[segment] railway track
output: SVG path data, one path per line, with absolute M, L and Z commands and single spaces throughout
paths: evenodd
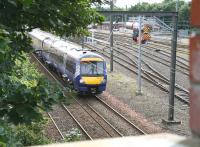
M 147 57 L 147 58 L 156 62 L 158 62 L 167 67 L 170 68 L 170 59 L 168 59 L 168 60 L 158 56 L 152 53 L 146 52 L 148 51 L 143 50 L 142 53 L 143 56 Z M 119 46 L 121 51 L 122 49 L 122 51 L 130 54 L 131 52 L 133 56 L 137 56 L 133 54 L 137 54 L 138 53 L 137 48 L 139 47 L 135 46 L 131 46 L 125 43 L 117 42 L 116 43 L 117 47 L 116 50 Z M 188 70 L 189 72 L 189 67 L 187 66 L 186 68 L 186 65 L 182 65 L 177 62 L 177 67 L 176 71 L 177 71 L 187 76 L 189 76 Z M 99 44 L 104 44 L 101 42 L 99 42 Z M 109 47 L 108 45 L 107 47 Z
M 137 61 L 138 57 L 133 53 L 137 54 L 138 52 L 136 47 L 134 51 L 130 46 L 126 46 L 126 44 L 122 44 L 118 43 L 117 45 L 118 46 L 114 48 L 115 50 L 116 52 L 117 50 L 118 55 L 119 55 L 123 54 L 126 58 L 129 57 L 127 58 L 136 65 L 136 61 L 135 61 L 131 58 L 134 57 Z M 164 82 L 166 83 L 164 84 L 169 84 L 169 79 L 163 75 L 161 74 L 155 69 L 146 62 L 147 61 L 142 60 L 142 61 L 145 67 L 146 65 L 148 70 L 149 68 L 150 70 L 151 71 L 159 76 L 158 78 Z M 156 62 L 160 63 L 167 66 L 168 67 L 169 67 L 171 66 L 163 62 L 160 62 L 160 61 L 162 58 L 158 57 L 158 60 L 154 58 L 152 58 L 156 56 L 155 55 L 147 53 L 148 52 L 143 51 L 143 56 L 147 57 L 152 60 Z M 177 84 L 176 83 L 176 88 L 185 92 L 188 94 L 189 93 L 188 90 L 187 90 L 181 86 Z M 185 72 L 179 69 L 176 70 L 187 76 L 189 75 L 188 72 Z M 103 46 L 105 46 L 109 48 L 108 44 L 105 45 L 105 43 L 100 41 L 96 41 Z M 181 69 L 184 69 L 188 71 L 189 69 L 179 65 Z M 164 61 L 170 63 L 170 61 L 166 60 Z M 127 56 L 129 55 L 131 54 L 131 56 Z M 128 51 L 127 49 L 128 47 Z M 159 78 L 160 77 L 162 78 Z M 159 59 L 158 61 L 159 58 L 160 60 Z
M 142 68 L 142 77 L 146 80 L 158 87 L 162 90 L 166 92 L 169 92 L 168 87 L 166 87 L 166 84 L 169 85 L 169 80 L 165 77 L 157 72 L 158 71 L 153 70 L 153 68 L 146 63 L 145 63 L 148 68 L 151 68 L 152 71 L 144 70 L 146 69 Z M 121 51 L 115 49 L 115 51 L 119 52 L 121 56 L 123 55 L 124 57 L 120 57 L 119 54 L 114 54 L 114 61 L 123 67 L 136 74 L 137 74 L 137 63 L 134 61 L 128 56 Z M 188 91 L 182 87 L 180 85 L 176 84 L 176 90 L 175 97 L 186 104 L 190 105 L 189 104 L 188 95 Z M 110 53 L 105 50 L 100 52 L 99 52 L 108 58 L 110 57 L 109 54 Z M 103 50 L 100 48 L 103 46 L 97 47 L 99 46 L 95 45 L 95 48 L 98 48 L 99 50 Z M 87 47 L 93 49 L 93 46 L 89 45 L 87 45 Z M 180 94 L 185 95 L 183 98 Z M 130 61 L 127 61 L 128 60 Z M 135 68 L 132 68 L 133 67 Z
M 143 45 L 142 55 L 150 59 L 160 63 L 166 66 L 166 67 L 170 67 L 171 60 L 171 56 L 166 54 L 159 51 L 156 51 L 156 48 L 150 47 L 146 45 L 144 47 Z M 132 43 L 133 42 L 127 43 L 127 40 L 121 41 L 123 40 L 116 40 L 115 43 L 116 45 L 121 47 L 121 50 L 128 51 L 133 53 L 137 53 L 138 46 L 137 45 Z M 180 72 L 185 75 L 189 76 L 188 69 L 189 71 L 189 66 L 185 63 L 183 63 L 183 58 L 180 57 L 177 61 L 176 66 L 177 64 L 177 68 L 176 71 Z M 101 37 L 103 36 L 96 35 L 97 39 L 100 39 L 106 41 L 105 37 Z M 167 57 L 165 58 L 161 57 L 163 56 Z M 97 41 L 99 43 L 103 43 L 98 41 Z M 160 58 L 160 54 L 162 54 L 162 55 Z M 126 49 L 124 48 L 125 46 L 126 48 Z M 153 49 L 153 53 L 152 51 Z M 130 41 L 130 38 L 129 39 Z
M 62 108 L 59 107 L 60 111 L 54 115 L 49 113 L 49 116 L 53 122 L 62 139 L 64 138 L 64 134 L 66 134 L 66 130 L 62 128 L 65 127 L 61 124 L 62 122 L 62 118 L 57 119 L 55 119 L 59 117 L 59 114 L 65 114 L 67 113 L 80 129 L 84 135 L 84 137 L 83 138 L 91 140 L 99 138 L 118 137 L 126 136 L 131 135 L 136 135 L 147 134 L 143 130 L 138 127 L 132 122 L 131 122 L 118 112 L 97 97 L 93 97 L 88 100 L 87 103 L 85 99 L 77 98 L 73 97 L 74 101 L 71 105 L 67 106 L 63 104 L 62 103 Z M 43 65 L 37 57 L 34 54 L 32 55 L 35 59 L 42 67 L 48 74 L 53 79 L 61 86 L 64 87 L 64 81 L 59 78 L 56 74 L 51 72 L 47 67 Z M 109 116 L 106 114 L 102 115 L 101 113 L 101 109 L 106 110 L 106 108 L 108 113 L 113 116 L 114 120 L 116 119 L 117 121 L 110 120 L 108 121 Z M 98 103 L 100 109 L 98 111 L 94 106 Z M 114 122 L 122 122 L 117 124 L 113 123 Z M 66 115 L 61 115 L 66 118 Z M 124 131 L 126 127 L 127 131 Z M 121 126 L 123 123 L 123 127 Z
M 47 113 L 51 121 L 53 122 L 55 130 L 57 131 L 55 132 L 58 132 L 59 136 L 58 134 L 59 138 L 58 136 L 59 140 L 61 140 L 65 139 L 64 135 L 61 130 L 60 130 L 53 117 L 50 113 Z
M 105 102 L 106 101 L 100 100 L 102 99 L 97 96 L 96 97 L 95 95 L 96 99 L 98 99 L 98 101 L 99 101 L 107 107 L 116 114 L 123 119 L 129 124 L 133 127 L 138 130 L 139 133 L 144 134 L 148 134 L 146 132 L 141 129 L 136 125 L 130 121 L 125 117 L 113 108 Z
M 128 34 L 128 35 L 124 33 L 125 34 L 115 34 L 114 32 L 114 38 L 118 39 L 117 40 L 121 39 L 119 40 L 127 41 L 131 44 L 132 43 L 132 39 L 131 38 L 132 34 Z M 161 46 L 160 42 L 152 40 L 151 42 L 153 46 L 160 47 L 164 50 L 170 51 L 171 49 L 169 46 L 170 43 L 171 46 L 171 42 L 169 43 L 166 43 L 162 41 L 161 43 L 163 44 Z M 187 48 L 182 46 L 183 45 L 178 45 L 177 52 L 182 54 L 186 54 L 188 55 L 189 53 Z M 107 33 L 98 31 L 94 33 L 94 36 L 99 35 L 101 35 L 107 38 L 108 38 L 108 34 L 109 32 Z
M 161 45 L 151 42 L 143 46 L 143 54 L 148 54 L 145 56 L 149 56 L 149 54 L 150 54 L 158 60 L 164 60 L 163 62 L 161 61 L 160 62 L 165 65 L 169 67 L 170 65 L 169 66 L 171 59 L 171 48 L 166 46 Z M 138 48 L 138 45 L 134 43 L 133 42 L 130 36 L 129 37 L 125 36 L 115 36 L 114 34 L 114 43 L 117 43 L 117 45 L 122 45 L 128 47 L 128 49 L 133 50 L 133 48 L 136 49 Z M 190 62 L 184 57 L 178 55 L 180 54 L 177 54 L 177 59 L 176 63 L 177 67 L 179 67 L 178 71 L 184 70 L 183 69 L 188 70 L 189 66 L 188 63 Z M 109 41 L 105 39 L 108 38 L 108 34 L 102 33 L 98 34 L 95 34 L 96 39 L 97 38 L 100 38 L 102 40 Z M 184 74 L 188 75 L 188 74 L 185 70 L 184 73 Z M 179 52 L 178 50 L 177 48 L 177 52 Z M 148 58 L 152 58 L 151 56 Z M 183 51 L 182 49 L 179 50 Z M 166 60 L 163 59 L 167 58 Z M 168 64 L 164 63 L 167 62 Z M 161 56 L 162 58 L 159 57 Z M 188 59 L 188 56 L 187 57 Z
M 169 84 L 169 75 L 166 74 L 169 73 L 170 73 L 170 62 L 171 58 L 169 55 L 163 54 L 167 57 L 165 60 L 164 56 L 159 56 L 159 54 L 157 54 L 157 52 L 148 51 L 151 50 L 149 49 L 143 48 L 142 53 L 145 58 L 142 60 L 144 68 L 146 65 L 146 69 L 149 70 L 158 75 L 158 79 L 160 77 L 166 81 L 165 84 Z M 188 70 L 189 72 L 189 68 L 187 64 L 180 61 L 181 59 L 180 57 L 180 60 L 177 60 L 177 65 L 176 69 L 177 73 L 177 82 L 180 84 L 176 84 L 178 89 L 183 89 L 180 91 L 184 91 L 187 95 L 188 93 L 188 89 L 183 87 L 188 87 L 189 82 L 187 81 L 186 80 L 187 79 L 189 75 Z M 130 46 L 132 45 L 121 41 L 120 42 L 116 41 L 115 43 L 114 50 L 121 53 L 118 53 L 119 55 L 125 53 L 131 58 L 135 60 L 137 60 L 137 55 L 138 51 L 137 50 L 137 46 Z M 102 38 L 102 36 L 96 40 L 95 39 L 96 43 L 100 44 L 104 46 L 104 48 L 109 48 L 108 44 L 109 43 L 105 41 L 105 38 Z M 157 68 L 161 65 L 158 65 L 158 63 L 163 65 L 162 67 L 166 70 L 158 72 L 161 69 Z M 151 61 L 150 63 L 152 64 L 150 67 L 149 61 Z M 165 74 L 165 76 L 158 73 L 160 73 Z M 104 41 L 102 41 L 99 39 L 104 39 Z M 156 66 L 156 68 L 153 69 L 154 66 Z M 153 50 L 155 51 L 155 47 Z M 167 68 L 163 67 L 166 66 Z M 124 51 L 122 52 L 119 51 Z M 187 60 L 186 62 L 188 63 Z M 149 50 L 147 51 L 145 50 Z M 182 80 L 183 78 L 184 80 Z M 180 86 L 181 85 L 183 86 Z

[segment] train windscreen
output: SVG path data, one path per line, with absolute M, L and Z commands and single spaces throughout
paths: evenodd
M 81 75 L 88 76 L 94 76 L 103 75 L 104 71 L 104 66 L 103 61 L 82 61 L 81 64 Z

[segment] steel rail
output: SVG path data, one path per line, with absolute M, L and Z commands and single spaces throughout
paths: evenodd
M 169 83 L 169 79 L 168 79 L 163 75 L 158 72 L 154 69 L 148 64 L 144 61 L 142 61 L 148 68 L 158 75 L 159 76 L 157 76 L 146 70 L 142 68 L 143 71 L 147 73 L 152 75 L 153 76 L 166 84 L 168 84 L 169 86 L 170 81 Z M 121 49 L 120 50 L 116 50 L 117 48 L 116 49 L 115 47 L 115 51 L 120 53 L 121 54 L 122 54 L 127 58 L 135 65 L 132 66 L 137 66 L 137 63 L 128 56 L 124 54 L 124 52 L 120 51 L 124 49 L 119 48 Z M 183 91 L 188 94 L 189 94 L 189 91 L 187 90 L 183 87 L 178 84 L 174 85 L 176 86 L 176 89 Z M 132 55 L 137 58 L 139 58 L 135 55 Z M 121 58 L 121 60 L 122 60 L 126 61 L 125 60 Z M 125 50 L 123 50 L 127 52 L 127 53 L 129 52 Z
M 68 108 L 63 104 L 62 105 L 64 108 L 70 115 L 79 126 L 85 134 L 90 140 L 94 140 L 92 138 L 83 127 L 73 115 L 69 110 L 70 109 L 66 109 Z
M 87 104 L 90 109 L 92 110 L 101 118 L 114 130 L 115 130 L 115 133 L 116 131 L 118 135 L 122 137 L 123 137 L 123 134 L 121 133 L 111 124 L 101 115 L 94 109 L 91 105 Z
M 121 114 L 113 108 L 107 104 L 107 103 L 102 100 L 97 96 L 96 95 L 97 100 L 98 100 L 111 110 L 114 112 L 116 113 L 114 114 L 116 114 L 122 118 L 127 122 L 141 133 L 146 135 L 148 133 L 145 132 L 136 125 L 134 124 Z
M 79 126 L 90 140 L 94 140 L 92 138 L 82 126 L 76 119 L 73 115 L 67 108 L 63 103 L 62 105 L 64 108 L 70 115 Z M 117 113 L 118 112 L 107 105 L 106 106 L 108 107 L 113 111 L 127 122 L 133 126 L 135 127 L 133 128 L 135 128 L 143 134 L 147 134 L 145 132 L 140 129 L 135 125 L 123 116 L 121 114 Z M 91 109 L 92 110 L 107 123 L 111 128 L 115 130 L 115 133 L 116 131 L 118 135 L 123 136 L 118 130 L 113 127 L 110 123 L 105 120 L 105 118 L 104 118 L 89 105 L 88 105 Z M 110 136 L 112 136 L 106 129 L 95 120 L 93 116 L 89 115 L 106 131 Z M 45 67 L 45 68 L 56 81 L 60 83 L 57 79 L 53 76 L 45 66 L 42 67 Z M 83 108 L 83 106 L 74 98 L 85 111 L 89 114 L 85 108 Z M 38 60 L 40 64 L 44 65 L 39 61 L 39 60 Z
M 132 37 L 132 33 L 117 33 L 119 34 L 115 34 L 113 35 L 117 35 L 121 37 L 130 39 Z M 187 48 L 183 45 L 179 44 L 178 43 L 179 48 L 178 46 L 178 51 L 182 51 L 182 48 L 185 49 Z M 105 32 L 100 32 L 96 31 L 95 33 L 98 35 L 99 34 L 106 36 L 109 34 Z M 155 43 L 156 45 L 156 43 L 160 44 L 161 43 L 157 40 L 155 40 L 151 39 L 151 42 Z M 171 42 L 167 43 L 163 42 L 161 42 L 162 44 L 165 43 L 164 45 L 166 46 L 171 45 Z
M 101 126 L 102 129 L 108 134 L 109 134 L 110 137 L 114 137 L 103 127 L 105 126 L 102 125 L 90 114 L 82 105 L 76 98 L 73 99 L 80 105 L 83 110 L 85 110 L 85 113 L 86 111 L 88 115 L 92 117 L 95 122 L 100 126 Z M 106 120 L 104 119 L 103 119 L 104 121 Z M 93 110 L 93 109 L 92 108 L 92 110 Z M 107 124 L 107 121 L 106 122 Z
M 159 47 L 161 47 L 165 50 L 171 51 L 171 48 L 170 47 L 166 45 L 162 45 L 158 43 L 153 42 L 147 45 L 152 48 Z M 178 48 L 177 51 L 179 53 L 180 53 L 184 54 L 189 55 L 189 54 L 188 50 L 184 49 L 184 51 L 182 48 Z
M 63 104 L 62 105 L 64 108 L 70 115 L 79 126 L 89 139 L 92 140 L 92 138 L 82 126 L 76 119 L 66 106 Z M 116 129 L 107 121 L 99 114 L 90 106 L 89 106 L 94 112 L 95 113 L 105 121 L 112 129 L 116 131 L 118 135 L 123 136 L 120 132 Z M 56 77 L 52 75 L 50 71 L 37 59 L 38 58 L 34 56 L 36 55 L 33 54 L 34 58 L 36 58 L 38 62 L 39 62 L 46 71 L 50 74 L 52 78 L 58 82 L 62 87 L 63 85 L 56 79 L 58 78 L 54 78 Z M 87 112 L 87 110 L 85 110 L 81 104 L 76 100 L 77 99 L 73 97 L 73 99 L 75 99 L 80 106 L 95 120 L 95 122 L 96 122 L 108 133 L 112 138 L 112 135 L 99 123 L 97 122 L 99 121 L 96 121 L 96 119 Z
M 66 139 L 65 138 L 61 131 L 55 122 L 53 118 L 50 113 L 47 113 L 50 118 L 52 121 L 54 125 L 58 131 L 60 135 L 62 138 L 62 139 Z
M 158 45 L 148 44 L 144 47 L 147 49 L 153 50 L 157 50 L 158 48 L 162 48 L 161 51 L 166 51 L 166 50 L 170 51 L 170 48 L 165 48 Z M 177 62 L 180 64 L 183 64 L 181 65 L 186 66 L 184 67 L 188 69 L 190 67 L 188 65 L 178 60 L 181 60 L 179 59 L 186 61 L 187 62 L 189 61 L 184 58 L 180 56 L 177 56 L 178 58 Z M 170 54 L 169 56 L 170 52 L 166 52 L 168 53 L 168 57 L 167 55 L 166 57 L 170 58 Z M 161 54 L 163 55 L 165 56 L 166 54 Z M 160 55 L 161 53 L 159 51 Z
M 169 90 L 161 84 L 154 80 L 148 78 L 150 78 L 150 77 L 147 73 L 148 72 L 144 72 L 144 74 L 146 74 L 146 76 L 142 75 L 142 79 L 143 78 L 156 86 L 162 90 L 166 92 L 169 92 Z M 137 71 L 135 71 L 132 69 L 131 69 L 125 65 L 121 63 L 115 59 L 114 60 L 114 61 L 123 67 L 136 74 L 137 74 Z M 177 94 L 175 94 L 175 97 L 184 103 L 189 105 L 190 103 L 189 101 L 183 98 Z M 122 60 L 127 63 L 127 64 L 133 65 L 134 67 L 134 65 L 128 62 L 128 64 L 127 62 L 127 61 L 119 57 L 114 55 L 114 56 L 120 60 Z M 107 57 L 108 59 L 109 57 L 109 56 L 102 52 L 98 52 L 100 53 Z M 94 48 L 88 45 L 86 46 L 89 48 Z M 97 48 L 96 46 L 95 48 Z M 107 54 L 109 54 L 108 52 Z M 149 77 L 146 77 L 147 76 Z
M 178 71 L 188 76 L 189 74 L 181 70 L 183 69 L 188 70 L 188 65 L 187 65 L 182 62 L 178 60 L 176 61 L 178 62 L 177 65 L 177 66 L 181 68 L 179 69 L 175 69 Z M 143 55 L 146 56 L 146 57 L 151 59 L 155 61 L 159 61 L 157 59 L 153 58 L 152 57 L 153 56 L 157 58 L 161 60 L 164 60 L 166 62 L 171 63 L 171 62 L 165 59 L 163 59 L 160 57 L 154 54 L 151 54 L 152 56 L 150 56 L 148 52 L 143 50 Z M 137 49 L 136 45 L 132 46 L 130 46 L 130 44 L 122 42 L 123 41 L 115 41 L 115 42 L 118 46 L 125 47 L 122 45 L 124 45 L 129 49 L 132 51 L 137 52 L 137 50 L 132 50 L 132 48 L 133 48 Z M 161 63 L 166 66 L 169 67 L 169 65 L 165 63 L 160 61 L 160 63 Z M 147 48 L 153 49 L 147 46 L 146 46 L 142 48 L 147 49 L 149 49 Z M 103 43 L 101 42 L 97 40 L 97 42 Z M 106 39 L 104 38 L 103 38 L 104 40 Z
M 129 45 L 133 43 L 133 42 L 130 38 L 132 37 L 130 36 L 124 36 L 120 34 L 117 34 L 121 36 L 119 43 L 120 41 L 123 45 L 125 43 L 123 42 L 122 41 L 122 37 L 125 42 L 129 42 L 128 46 L 131 46 Z M 180 56 L 177 56 L 177 65 L 180 66 L 181 66 L 181 63 L 184 67 L 182 68 L 188 68 L 188 65 L 187 65 L 180 61 L 178 60 L 182 60 L 187 61 L 186 59 Z M 101 35 L 106 36 L 104 35 L 108 35 L 106 34 L 102 33 L 104 34 L 99 33 L 99 34 L 94 35 L 101 38 L 102 38 Z M 147 44 L 144 49 L 152 49 L 152 47 L 147 47 L 151 44 Z M 171 48 L 166 49 L 168 48 L 164 47 L 164 50 L 162 49 L 162 51 L 166 50 L 167 50 L 171 51 L 169 49 Z M 181 54 L 183 52 L 181 48 L 180 51 L 179 50 L 178 48 L 177 51 L 178 52 L 180 52 L 181 50 Z M 120 37 L 116 36 L 116 40 L 119 40 L 119 38 Z M 169 55 L 165 57 L 170 57 L 168 58 L 172 57 Z M 159 53 L 163 55 L 163 54 L 159 52 Z M 102 39 L 105 40 L 105 38 Z M 161 47 L 163 48 L 163 46 Z M 169 52 L 168 54 L 170 54 Z M 155 47 L 154 48 L 155 50 Z
M 143 63 L 144 64 L 151 70 L 159 76 L 154 75 L 148 71 L 146 69 L 145 71 L 150 74 L 152 74 L 152 76 L 156 76 L 156 78 L 163 82 L 167 84 L 169 84 L 169 82 L 170 82 L 168 78 L 161 74 L 152 67 L 147 63 L 144 61 L 142 61 Z M 177 89 L 183 91 L 188 94 L 189 94 L 189 91 L 187 90 L 183 87 L 178 84 L 175 85 Z M 131 60 L 135 65 L 137 63 L 131 59 L 126 55 L 124 53 L 124 56 L 125 56 Z M 114 50 L 121 53 L 122 53 L 124 52 L 121 52 L 121 47 L 119 52 L 119 50 Z M 139 58 L 135 55 L 132 55 L 137 58 Z
M 131 46 L 129 45 L 132 44 L 132 40 L 131 43 L 125 43 L 120 40 L 121 41 L 116 41 L 114 42 L 118 44 L 116 45 L 123 46 L 123 44 L 127 46 L 129 50 L 130 49 L 131 51 L 138 52 L 134 50 L 132 50 L 132 46 L 133 47 L 136 49 L 137 49 L 137 45 Z M 177 61 L 177 67 L 178 65 L 181 69 L 184 68 L 186 70 L 188 70 L 189 66 L 184 63 L 178 60 Z M 153 56 L 160 59 L 165 61 L 166 62 L 171 63 L 171 62 L 165 59 L 163 59 L 157 55 L 153 54 L 150 54 Z M 148 44 L 144 47 L 143 48 L 147 50 L 148 49 L 152 49 L 150 50 L 155 49 L 157 48 L 153 47 L 155 48 L 147 46 L 150 44 Z M 155 59 L 151 57 L 148 52 L 143 50 L 143 54 L 146 53 L 148 58 L 150 58 L 154 60 Z M 106 39 L 102 37 L 98 34 L 99 35 L 95 35 L 104 40 Z M 170 58 L 170 56 L 166 56 L 166 55 L 159 52 L 159 54 L 161 54 L 169 58 Z M 178 59 L 183 60 L 185 60 L 185 58 L 179 57 L 178 58 Z M 96 40 L 96 41 L 101 43 L 103 42 L 97 39 Z M 164 65 L 168 66 L 168 67 L 170 66 L 164 63 Z M 183 73 L 187 75 L 189 74 L 185 73 Z M 129 40 L 124 40 L 127 41 Z M 180 70 L 179 68 L 178 70 Z
M 88 137 L 88 138 L 92 140 L 88 133 L 86 131 L 81 125 L 75 118 L 72 114 L 71 112 L 70 114 L 69 108 L 68 110 L 66 106 L 63 105 L 65 104 L 62 104 L 65 109 L 76 122 L 83 131 Z M 88 113 L 86 109 L 84 108 L 83 107 L 76 99 L 76 98 L 73 97 L 74 101 L 75 99 L 79 105 L 92 117 L 95 121 L 96 122 L 112 137 L 112 135 L 99 123 L 97 122 L 99 121 L 96 121 L 96 119 Z M 48 72 L 49 73 L 53 78 L 55 80 L 59 83 L 60 83 L 61 86 L 64 86 L 57 80 L 58 79 L 54 77 L 51 73 L 52 72 L 49 72 L 49 71 L 45 66 L 44 67 L 42 63 L 40 63 Z M 37 58 L 36 56 L 35 58 L 40 62 Z
M 65 106 L 63 103 L 62 105 L 64 108 L 70 115 L 82 130 L 90 140 L 93 140 L 90 136 L 81 125 L 70 112 Z M 51 72 L 38 60 L 36 56 L 32 53 L 32 55 L 37 61 L 48 73 L 59 85 L 63 87 L 63 86 L 57 79 L 56 77 L 55 79 L 55 75 L 54 77 Z

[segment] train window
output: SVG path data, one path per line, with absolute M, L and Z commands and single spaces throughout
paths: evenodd
M 59 63 L 63 63 L 63 57 L 58 55 L 58 59 Z
M 68 59 L 67 61 L 66 59 L 66 68 L 69 72 L 74 73 L 75 73 L 75 63 L 72 61 Z
M 98 75 L 96 76 L 100 75 L 103 75 L 104 71 L 103 73 L 104 69 L 104 65 L 102 61 L 84 61 L 82 62 L 81 63 L 81 75 L 87 75 L 85 76 L 90 75 L 94 75 L 92 76 Z
M 54 53 L 50 53 L 50 55 L 55 61 L 59 63 L 63 63 L 63 57 Z

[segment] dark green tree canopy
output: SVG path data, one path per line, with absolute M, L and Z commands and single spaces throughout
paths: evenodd
M 0 72 L 0 119 L 6 120 L 13 123 L 30 123 L 34 120 L 37 121 L 42 119 L 41 110 L 49 110 L 53 104 L 57 103 L 63 100 L 62 92 L 58 90 L 57 86 L 53 86 L 48 82 L 31 66 L 26 54 L 32 51 L 31 42 L 30 38 L 27 36 L 27 32 L 34 28 L 37 28 L 54 33 L 60 36 L 73 36 L 85 34 L 87 31 L 87 26 L 92 23 L 102 23 L 103 17 L 94 10 L 91 6 L 94 2 L 99 4 L 100 0 L 1 0 L 0 3 Z
M 91 23 L 97 23 L 101 22 L 102 18 L 99 14 L 94 11 L 91 7 L 92 2 L 96 2 L 97 1 L 85 0 L 0 0 L 0 16 L 1 24 L 13 30 L 21 32 L 24 31 L 31 31 L 29 30 L 38 27 L 44 30 L 53 31 L 60 35 L 67 35 L 65 36 L 75 35 L 83 33 L 87 26 Z

